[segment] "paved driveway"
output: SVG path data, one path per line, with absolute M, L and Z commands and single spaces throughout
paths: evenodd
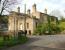
M 18 45 L 13 47 L 7 48 L 9 49 L 3 49 L 6 50 L 65 50 L 65 35 L 46 35 L 42 36 L 27 36 L 29 37 L 29 41 L 26 43 L 22 45 Z

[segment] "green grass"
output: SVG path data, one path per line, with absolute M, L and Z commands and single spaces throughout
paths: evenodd
M 25 43 L 27 41 L 27 37 L 23 36 L 19 39 L 17 38 L 11 38 L 8 40 L 4 41 L 2 36 L 1 38 L 0 36 L 0 48 L 7 47 L 15 46 L 16 45 Z
M 3 48 L 4 43 L 3 38 L 4 37 L 0 37 L 0 48 Z

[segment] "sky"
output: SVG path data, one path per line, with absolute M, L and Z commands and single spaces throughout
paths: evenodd
M 26 4 L 26 9 L 32 9 L 32 5 L 35 3 L 37 6 L 37 10 L 41 12 L 44 12 L 44 10 L 46 7 L 48 14 L 56 15 L 57 17 L 61 16 L 65 16 L 65 0 L 19 0 L 20 4 L 18 6 L 17 4 L 17 8 L 19 6 L 21 8 L 21 12 L 24 12 L 24 4 Z M 15 8 L 15 10 L 16 10 L 16 9 Z M 53 13 L 52 14 L 52 12 L 53 12 Z

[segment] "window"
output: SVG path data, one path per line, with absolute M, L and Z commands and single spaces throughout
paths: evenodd
M 37 21 L 36 23 L 36 29 L 37 27 Z
M 29 23 L 27 23 L 27 30 L 29 27 Z
M 21 22 L 20 25 L 20 30 L 23 30 L 23 26 Z

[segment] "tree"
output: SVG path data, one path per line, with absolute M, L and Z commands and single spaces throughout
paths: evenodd
M 0 0 L 0 24 L 5 23 L 3 24 L 8 23 L 7 20 L 8 18 L 3 15 L 5 10 L 5 12 L 10 12 L 13 8 L 12 7 L 16 5 L 18 3 L 17 0 Z
M 36 36 L 37 34 L 40 35 L 45 34 L 45 33 L 48 29 L 48 25 L 49 24 L 45 23 L 46 24 L 42 23 L 38 25 L 34 33 Z
M 61 11 L 57 9 L 56 10 L 52 10 L 50 14 L 52 16 L 61 17 L 62 15 Z
M 42 34 L 46 35 L 50 35 L 57 34 L 62 31 L 63 28 L 64 30 L 64 26 L 62 29 L 58 24 L 57 26 L 55 22 L 50 22 L 49 20 L 48 23 L 42 23 L 38 25 L 34 33 L 34 35 L 38 35 L 36 34 L 40 35 L 44 35 Z
M 12 12 L 13 7 L 19 3 L 18 0 L 0 0 L 0 24 L 5 23 L 7 23 L 7 21 L 8 18 L 3 15 L 3 14 L 7 13 L 6 12 L 10 13 L 11 10 Z M 5 13 L 4 13 L 4 12 L 5 12 Z M 6 18 L 7 18 L 7 19 L 6 19 Z
M 4 11 L 10 12 L 10 10 L 11 10 L 13 6 L 17 4 L 17 0 L 0 0 L 0 15 L 2 15 Z

